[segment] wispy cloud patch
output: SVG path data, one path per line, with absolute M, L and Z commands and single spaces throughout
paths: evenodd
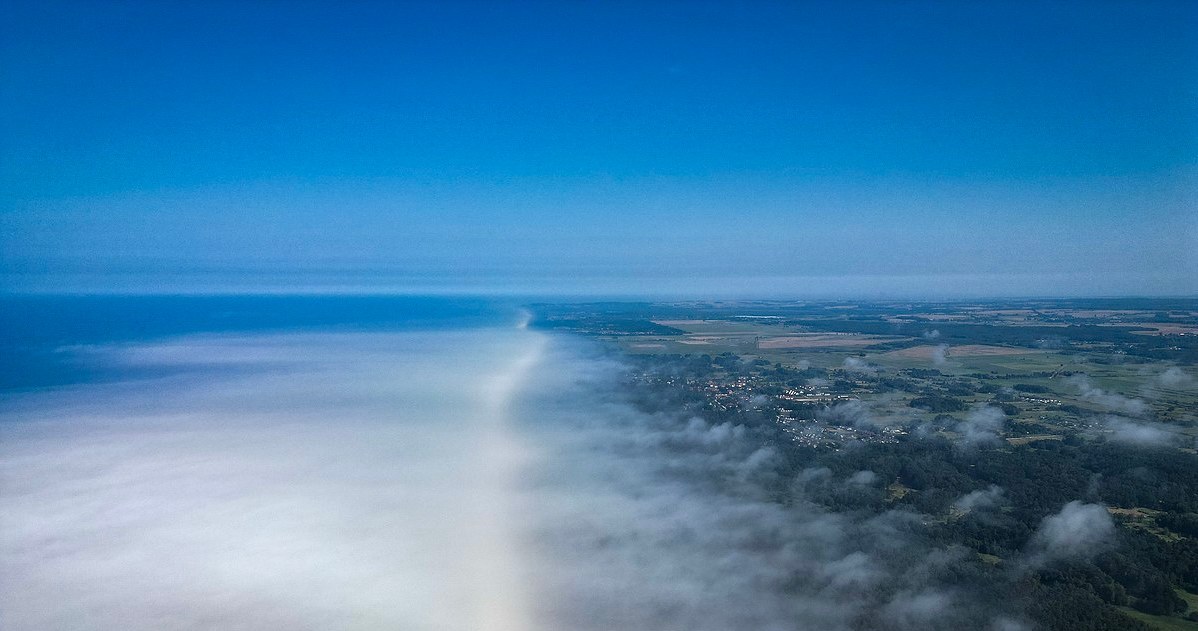
M 1033 567 L 1046 564 L 1054 560 L 1074 558 L 1089 558 L 1106 549 L 1113 543 L 1115 532 L 1115 523 L 1104 505 L 1090 504 L 1075 500 L 1065 505 L 1059 512 L 1044 518 L 1029 544 L 1027 563 Z
M 960 443 L 966 447 L 992 446 L 1000 442 L 1000 434 L 1005 423 L 1006 417 L 1002 410 L 993 406 L 981 405 L 971 410 L 967 415 L 965 420 L 957 424 L 955 429 L 960 435 Z
M 1082 399 L 1098 406 L 1105 410 L 1135 416 L 1145 415 L 1149 411 L 1149 407 L 1143 400 L 1131 398 L 1099 388 L 1093 382 L 1087 375 L 1077 374 L 1068 377 L 1068 383 L 1074 387 Z

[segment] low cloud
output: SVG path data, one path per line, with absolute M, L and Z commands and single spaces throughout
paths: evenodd
M 876 420 L 870 405 L 859 399 L 851 400 L 825 407 L 817 412 L 816 416 L 819 420 L 832 423 L 862 427 L 871 427 L 876 425 Z
M 874 430 L 885 427 L 905 426 L 911 424 L 913 419 L 893 414 L 889 411 L 893 403 L 901 397 L 895 393 L 872 398 L 868 401 L 853 399 L 822 408 L 815 413 L 818 421 L 832 424 L 847 425 L 864 429 Z
M 619 403 L 619 388 L 600 377 L 583 389 L 559 386 L 572 370 L 555 362 L 553 373 L 536 377 L 536 396 L 528 402 L 537 417 L 552 409 L 552 433 L 539 468 L 542 535 L 537 539 L 544 557 L 560 561 L 539 568 L 537 593 L 552 605 L 551 627 L 580 630 L 669 628 L 838 631 L 859 628 L 947 629 L 988 627 L 996 617 L 1017 615 L 960 583 L 954 569 L 966 558 L 961 551 L 939 549 L 925 538 L 926 517 L 900 508 L 874 515 L 831 511 L 812 501 L 817 496 L 859 496 L 880 480 L 869 470 L 835 473 L 827 467 L 811 467 L 787 475 L 783 458 L 759 457 L 761 446 L 749 431 L 711 442 L 712 424 L 676 418 L 668 409 L 652 415 Z M 879 420 L 872 411 L 855 400 L 825 410 L 839 421 L 873 424 Z M 789 492 L 784 503 L 763 489 L 776 483 Z
M 1167 369 L 1155 377 L 1152 381 L 1153 385 L 1164 388 L 1177 389 L 1192 389 L 1198 382 L 1194 377 L 1180 367 L 1173 366 Z
M 953 507 L 959 511 L 966 512 L 977 510 L 985 510 L 998 506 L 1002 501 L 1004 497 L 1004 492 L 1002 488 L 996 485 L 992 485 L 985 489 L 973 491 L 959 498 L 954 502 Z
M 937 590 L 925 590 L 917 592 L 904 592 L 899 594 L 886 607 L 884 612 L 887 628 L 906 629 L 926 629 L 936 621 L 941 619 L 945 612 L 949 610 L 953 603 L 953 598 L 951 594 L 945 591 Z
M 1005 423 L 1006 417 L 1002 410 L 996 407 L 983 405 L 973 409 L 967 414 L 966 419 L 956 425 L 955 430 L 961 435 L 960 442 L 963 446 L 971 447 L 991 446 L 1000 443 L 1000 434 Z
M 927 517 L 902 508 L 871 514 L 831 511 L 816 501 L 815 493 L 869 494 L 879 478 L 872 471 L 788 470 L 780 454 L 749 427 L 670 409 L 649 412 L 626 399 L 625 372 L 589 346 L 528 331 L 476 333 L 366 334 L 200 338 L 112 351 L 112 362 L 238 367 L 235 372 L 185 372 L 152 382 L 95 384 L 31 395 L 9 406 L 0 451 L 5 526 L 0 532 L 0 606 L 8 629 L 116 628 L 132 630 L 215 627 L 320 629 L 349 627 L 507 631 L 642 629 L 836 631 L 865 628 L 936 629 L 987 628 L 1000 619 L 1018 619 L 1017 605 L 988 598 L 984 588 L 963 584 L 956 569 L 969 552 L 936 545 L 927 535 Z M 834 409 L 871 425 L 886 420 L 869 408 L 845 404 Z M 996 431 L 989 412 L 975 411 L 968 422 L 978 436 Z M 1064 527 L 1045 522 L 1045 547 Z
M 866 360 L 856 357 L 846 357 L 842 365 L 845 370 L 852 372 L 858 372 L 868 374 L 874 374 L 879 371 L 879 367 L 869 364 Z
M 1046 564 L 1056 560 L 1076 558 L 1089 558 L 1104 550 L 1114 542 L 1115 524 L 1106 507 L 1099 504 L 1089 504 L 1075 500 L 1067 504 L 1057 513 L 1044 518 L 1029 544 L 1028 564 L 1034 567 Z
M 1135 420 L 1114 415 L 1105 415 L 1100 422 L 1109 433 L 1109 439 L 1116 442 L 1139 446 L 1162 446 L 1176 443 L 1181 437 L 1166 425 Z
M 0 513 L 5 516 L 0 532 L 0 604 L 6 629 L 293 629 L 368 628 L 533 629 L 531 600 L 523 585 L 517 521 L 511 517 L 519 497 L 517 475 L 529 447 L 505 427 L 509 406 L 543 343 L 539 334 L 460 333 L 209 336 L 94 351 L 95 357 L 119 366 L 172 367 L 145 381 L 96 383 L 31 393 L 5 401 L 4 439 L 0 441 Z
M 847 483 L 854 485 L 860 485 L 862 486 L 874 484 L 878 478 L 876 474 L 872 471 L 866 470 L 862 470 L 854 473 L 847 478 Z
M 941 344 L 934 347 L 931 351 L 930 357 L 933 365 L 939 366 L 943 366 L 947 363 L 947 359 L 949 348 L 948 344 Z
M 1135 416 L 1144 416 L 1149 410 L 1149 406 L 1143 401 L 1107 391 L 1096 386 L 1088 376 L 1083 374 L 1076 374 L 1068 378 L 1067 382 L 1076 389 L 1083 400 L 1094 404 L 1108 411 Z
M 991 631 L 1030 631 L 1033 627 L 1028 623 L 1013 618 L 1005 617 L 998 617 L 992 623 L 990 627 Z

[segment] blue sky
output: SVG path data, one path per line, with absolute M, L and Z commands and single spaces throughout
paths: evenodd
M 682 3 L 262 3 L 7 3 L 0 39 L 0 275 L 7 289 L 106 291 L 454 291 L 648 294 L 899 295 L 1193 294 L 1198 291 L 1198 5 L 1191 3 Z

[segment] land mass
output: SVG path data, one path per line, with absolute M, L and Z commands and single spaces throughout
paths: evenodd
M 1198 299 L 1108 299 L 957 302 L 813 302 L 757 301 L 535 304 L 532 326 L 595 337 L 630 366 L 626 384 L 630 398 L 649 411 L 681 411 L 744 430 L 780 456 L 775 485 L 765 490 L 780 503 L 791 501 L 795 481 L 813 473 L 858 481 L 850 491 L 839 485 L 806 493 L 828 509 L 868 514 L 901 509 L 920 516 L 922 537 L 938 545 L 972 552 L 961 579 L 986 586 L 994 598 L 1022 602 L 1029 620 L 1049 629 L 1198 629 Z M 1072 506 L 1101 507 L 1114 535 L 1086 550 L 1063 550 L 1086 538 L 1084 530 L 1068 534 L 1035 556 L 1046 527 Z

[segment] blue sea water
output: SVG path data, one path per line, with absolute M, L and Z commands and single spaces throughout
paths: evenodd
M 144 370 L 134 366 L 116 366 L 92 362 L 86 349 L 98 345 L 135 343 L 184 335 L 298 331 L 398 331 L 454 329 L 509 325 L 520 317 L 515 303 L 485 299 L 399 296 L 290 296 L 284 295 L 240 296 L 107 295 L 4 295 L 0 297 L 0 392 L 149 376 Z

